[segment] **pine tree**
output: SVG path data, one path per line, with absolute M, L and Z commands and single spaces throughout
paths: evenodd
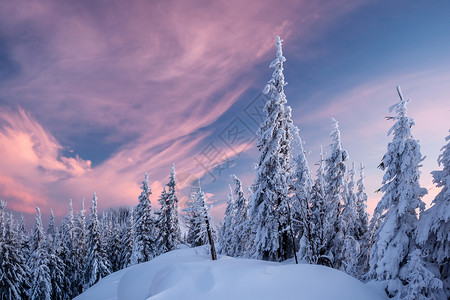
M 338 123 L 333 117 L 333 130 L 330 135 L 332 142 L 330 145 L 331 150 L 330 155 L 326 160 L 326 164 L 325 169 L 326 173 L 325 178 L 326 184 L 325 221 L 324 230 L 325 240 L 327 244 L 327 253 L 335 268 L 340 268 L 342 256 L 343 241 L 343 229 L 339 219 L 342 208 L 342 204 L 344 203 L 346 183 L 346 167 L 345 163 L 348 159 L 348 154 L 342 147 Z
M 322 147 L 320 149 L 320 158 L 316 175 L 316 179 L 312 188 L 311 199 L 310 232 L 310 237 L 304 236 L 303 243 L 305 243 L 304 248 L 306 249 L 305 253 L 305 257 L 310 263 L 317 264 L 327 265 L 331 266 L 331 262 L 326 255 L 325 224 L 326 203 L 325 205 L 326 194 L 325 190 L 326 186 L 325 177 L 325 163 Z
M 311 252 L 310 246 L 312 237 L 311 218 L 311 197 L 313 182 L 311 172 L 308 165 L 304 148 L 297 127 L 294 135 L 298 144 L 298 153 L 294 160 L 294 172 L 292 178 L 291 186 L 293 193 L 293 225 L 295 236 L 300 238 L 300 248 L 299 250 L 301 259 L 309 259 Z
M 341 256 L 342 260 L 341 270 L 342 269 L 348 274 L 355 277 L 357 276 L 357 265 L 360 252 L 360 245 L 356 227 L 359 217 L 358 212 L 356 208 L 357 198 L 355 191 L 355 187 L 356 183 L 355 178 L 355 167 L 353 162 L 352 168 L 349 172 L 349 178 L 346 190 L 346 195 L 344 198 L 344 205 L 339 219 L 341 228 L 342 228 L 343 232 L 344 243 Z
M 31 269 L 31 287 L 29 291 L 29 298 L 33 300 L 36 299 L 40 299 L 51 300 L 52 288 L 50 272 L 48 266 L 49 262 L 49 258 L 46 246 L 46 239 L 42 223 L 40 209 L 37 207 L 36 219 L 31 242 L 31 255 L 28 264 Z
M 359 178 L 357 182 L 356 203 L 356 208 L 358 215 L 358 219 L 356 225 L 356 234 L 357 240 L 362 241 L 368 230 L 368 223 L 369 216 L 367 212 L 367 201 L 368 197 L 365 191 L 365 187 L 364 180 L 365 177 L 364 172 L 364 167 L 362 163 L 360 165 L 360 174 Z
M 25 224 L 25 219 L 23 214 L 22 213 L 20 222 L 18 226 L 17 232 L 19 241 L 20 248 L 22 255 L 26 262 L 29 258 L 30 254 L 30 238 L 26 229 Z
M 240 256 L 244 256 L 245 252 L 248 247 L 251 237 L 251 233 L 249 215 L 248 211 L 249 207 L 248 201 L 245 197 L 242 187 L 242 183 L 236 175 L 232 175 L 233 180 L 235 184 L 234 194 L 235 198 L 233 212 L 234 210 L 234 215 L 232 219 L 232 229 L 235 233 L 232 235 L 231 244 L 232 246 L 230 255 L 236 257 Z
M 98 218 L 97 209 L 97 197 L 94 191 L 91 209 L 90 220 L 88 227 L 88 248 L 86 261 L 85 276 L 85 281 L 87 286 L 89 287 L 95 284 L 102 278 L 110 274 L 110 264 L 106 257 L 106 254 L 102 246 L 102 238 L 100 234 L 99 222 Z
M 408 300 L 413 300 L 444 299 L 446 296 L 441 294 L 442 288 L 442 281 L 436 278 L 435 275 L 426 268 L 420 250 L 416 249 L 409 254 L 407 263 L 401 270 L 399 276 L 407 285 L 399 292 L 399 299 Z
M 168 192 L 164 189 L 160 199 L 161 208 L 157 222 L 157 226 L 159 230 L 157 245 L 159 251 L 166 252 L 176 249 L 181 239 L 181 232 L 178 217 L 178 199 L 176 193 L 175 165 L 172 165 L 169 183 L 167 184 Z
M 29 287 L 28 276 L 30 271 L 21 252 L 19 235 L 14 229 L 14 223 L 12 214 L 9 214 L 9 218 L 4 211 L 6 204 L 3 200 L 0 200 L 0 262 L 0 299 L 6 299 L 10 298 L 19 299 L 26 298 L 26 292 Z
M 52 290 L 51 297 L 53 299 L 67 299 L 67 291 L 64 290 L 65 287 L 69 285 L 68 280 L 65 275 L 65 267 L 64 263 L 60 257 L 62 249 L 61 244 L 58 238 L 58 234 L 55 226 L 53 210 L 51 210 L 51 214 L 47 231 L 47 242 L 48 262 L 48 266 L 50 274 Z
M 73 259 L 74 255 L 74 229 L 74 217 L 73 213 L 72 198 L 69 201 L 69 212 L 64 218 L 63 222 L 60 229 L 62 247 L 60 255 L 65 267 L 65 276 L 68 280 L 67 282 L 68 286 L 65 286 L 63 290 L 66 291 L 68 298 L 72 298 L 74 295 L 72 294 L 73 288 L 72 284 L 76 282 L 74 277 L 77 271 L 75 268 Z
M 128 217 L 127 223 L 122 227 L 121 236 L 121 253 L 120 255 L 121 269 L 131 266 L 131 257 L 133 248 L 134 236 L 134 226 L 133 211 L 133 207 L 130 207 Z
M 227 255 L 232 256 L 232 250 L 231 250 L 233 246 L 232 241 L 233 236 L 239 235 L 235 232 L 236 228 L 233 227 L 233 217 L 235 214 L 234 210 L 235 208 L 233 196 L 233 191 L 230 184 L 229 186 L 229 191 L 227 205 L 225 212 L 224 221 L 219 231 L 219 253 Z
M 283 65 L 285 61 L 282 51 L 282 40 L 277 36 L 276 48 L 277 47 L 276 59 L 269 66 L 275 69 L 270 80 L 262 93 L 272 92 L 270 98 L 265 105 L 266 118 L 258 130 L 259 139 L 257 143 L 257 147 L 261 154 L 256 171 L 256 177 L 253 187 L 251 215 L 255 231 L 254 240 L 250 250 L 251 256 L 258 259 L 277 261 L 282 261 L 292 257 L 295 253 L 293 240 L 291 235 L 290 212 L 289 183 L 291 172 L 291 162 L 292 156 L 291 151 L 292 131 L 291 108 L 286 105 L 287 101 L 284 92 L 285 83 L 283 72 Z
M 139 203 L 135 209 L 134 224 L 134 241 L 131 261 L 132 265 L 148 261 L 152 259 L 157 254 L 154 229 L 155 222 L 152 215 L 151 209 L 151 205 L 149 197 L 151 193 L 151 190 L 149 186 L 148 175 L 146 172 L 145 178 L 141 187 L 142 191 L 139 197 Z
M 402 288 L 402 283 L 399 278 L 399 269 L 405 265 L 408 256 L 414 249 L 415 233 L 417 221 L 416 209 L 423 209 L 424 204 L 421 197 L 427 193 L 426 189 L 420 187 L 419 182 L 420 173 L 419 169 L 422 158 L 418 141 L 413 138 L 411 127 L 415 124 L 413 120 L 407 116 L 406 105 L 408 101 L 404 100 L 399 87 L 396 87 L 401 100 L 389 108 L 390 112 L 395 111 L 397 116 L 390 118 L 396 121 L 393 127 L 388 131 L 388 135 L 393 134 L 393 140 L 388 145 L 388 149 L 381 162 L 379 168 L 386 171 L 382 181 L 382 187 L 378 190 L 384 193 L 375 210 L 374 215 L 380 215 L 380 225 L 374 236 L 374 243 L 371 248 L 369 278 L 384 282 L 388 295 L 395 296 Z
M 450 152 L 450 135 L 446 137 L 447 144 L 441 150 L 443 151 L 438 160 L 439 165 L 443 166 L 442 170 L 432 172 L 433 177 L 433 181 L 441 190 L 433 201 L 433 206 L 421 214 L 418 229 L 417 241 L 422 247 L 430 262 L 438 266 L 442 280 L 444 284 L 444 289 L 447 294 L 447 298 L 450 297 L 450 233 Z
M 86 223 L 85 212 L 84 199 L 83 197 L 81 210 L 77 214 L 75 220 L 75 242 L 73 260 L 76 272 L 74 275 L 73 290 L 73 294 L 77 295 L 83 292 L 84 287 L 85 283 L 85 276 L 84 272 L 85 264 L 87 253 L 87 242 Z

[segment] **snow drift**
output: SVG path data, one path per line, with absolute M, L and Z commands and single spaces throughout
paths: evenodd
M 206 253 L 204 247 L 198 247 L 175 250 L 160 256 L 149 262 L 127 268 L 107 276 L 75 299 L 79 300 L 90 299 L 171 299 L 309 299 L 363 299 L 367 300 L 386 299 L 383 291 L 379 291 L 338 270 L 316 265 L 278 263 L 255 260 L 233 258 L 221 255 L 217 261 L 211 261 Z

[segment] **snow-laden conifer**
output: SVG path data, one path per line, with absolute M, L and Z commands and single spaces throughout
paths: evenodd
M 88 248 L 86 260 L 85 277 L 85 282 L 88 287 L 92 286 L 96 283 L 102 278 L 110 274 L 110 263 L 107 258 L 103 247 L 102 246 L 102 237 L 100 233 L 100 227 L 97 210 L 97 197 L 94 191 L 92 202 L 90 218 L 90 222 L 88 226 Z
M 164 189 L 160 199 L 161 208 L 159 212 L 159 216 L 157 221 L 158 233 L 157 245 L 158 251 L 163 253 L 169 251 L 176 249 L 181 239 L 181 233 L 178 216 L 178 198 L 176 194 L 176 181 L 175 174 L 176 176 L 175 165 L 172 165 L 169 181 L 167 185 L 167 191 Z
M 413 251 L 416 235 L 417 216 L 416 209 L 423 209 L 424 204 L 421 198 L 428 192 L 418 184 L 420 175 L 419 169 L 422 158 L 419 142 L 413 138 L 411 128 L 415 124 L 413 119 L 407 116 L 407 110 L 406 106 L 409 100 L 404 100 L 399 87 L 396 87 L 401 101 L 390 107 L 389 112 L 394 111 L 397 115 L 390 118 L 396 122 L 388 132 L 388 135 L 393 134 L 393 140 L 388 144 L 388 148 L 379 166 L 385 172 L 380 190 L 383 194 L 374 212 L 374 216 L 379 216 L 379 227 L 373 237 L 374 242 L 370 251 L 370 264 L 369 277 L 385 283 L 387 293 L 391 296 L 395 296 L 403 286 L 399 276 L 400 268 L 405 265 L 409 254 Z
M 307 240 L 307 235 L 302 241 L 302 248 L 305 249 L 305 253 L 304 258 L 311 263 L 316 264 L 321 264 L 330 265 L 331 261 L 326 257 L 326 247 L 325 232 L 326 194 L 325 190 L 326 186 L 325 177 L 325 163 L 323 151 L 321 146 L 320 151 L 320 159 L 318 163 L 318 168 L 316 174 L 316 179 L 312 188 L 311 196 L 310 235 L 311 235 Z
M 125 268 L 131 266 L 131 257 L 133 248 L 134 238 L 134 228 L 133 207 L 130 207 L 126 224 L 122 227 L 121 234 L 121 251 L 120 256 L 121 268 Z
M 0 200 L 0 252 L 0 299 L 10 299 L 8 298 L 19 299 L 26 298 L 27 296 L 26 292 L 29 287 L 29 282 L 28 277 L 30 270 L 28 267 L 21 251 L 19 235 L 15 229 L 14 222 L 12 214 L 5 213 L 4 210 L 6 203 Z
M 348 154 L 342 147 L 338 123 L 333 117 L 333 129 L 330 135 L 332 141 L 330 145 L 330 154 L 326 160 L 325 171 L 326 172 L 325 179 L 326 183 L 325 216 L 324 234 L 327 245 L 326 253 L 330 258 L 335 268 L 341 268 L 342 250 L 344 242 L 343 237 L 343 229 L 339 220 L 340 215 L 345 196 L 346 182 L 346 167 L 345 163 L 348 159 Z
M 250 253 L 253 258 L 276 261 L 282 261 L 292 257 L 295 253 L 293 240 L 291 235 L 290 210 L 289 184 L 291 173 L 291 162 L 292 156 L 291 151 L 292 131 L 291 108 L 286 105 L 287 101 L 284 91 L 285 82 L 283 73 L 285 58 L 282 52 L 282 40 L 277 36 L 276 46 L 277 48 L 276 57 L 269 67 L 274 68 L 273 76 L 264 89 L 263 94 L 271 93 L 270 98 L 263 107 L 267 117 L 260 126 L 258 132 L 259 137 L 257 147 L 261 154 L 257 165 L 256 176 L 251 197 L 251 217 L 253 222 L 252 226 L 255 232 L 253 242 Z
M 311 197 L 313 182 L 312 176 L 307 162 L 306 153 L 303 146 L 303 142 L 299 134 L 299 130 L 295 127 L 294 136 L 296 137 L 296 141 L 298 145 L 298 153 L 293 159 L 294 171 L 291 180 L 291 185 L 293 192 L 293 225 L 295 236 L 300 238 L 300 247 L 299 251 L 301 259 L 309 260 L 311 253 L 312 234 L 311 211 Z
M 232 219 L 232 230 L 234 230 L 231 241 L 231 256 L 239 257 L 240 256 L 245 256 L 246 251 L 250 244 L 251 234 L 250 222 L 249 217 L 249 206 L 248 201 L 245 196 L 243 190 L 241 181 L 236 175 L 232 175 L 233 180 L 235 185 L 234 192 L 234 200 L 233 207 L 234 215 Z
M 69 285 L 68 280 L 65 275 L 65 265 L 60 257 L 62 249 L 62 247 L 57 230 L 55 226 L 54 214 L 52 209 L 51 212 L 48 228 L 47 226 L 47 242 L 48 262 L 48 266 L 50 273 L 51 282 L 52 290 L 51 299 L 68 299 L 67 291 L 63 289 Z
M 40 210 L 41 209 L 37 208 L 36 218 L 31 241 L 31 255 L 27 265 L 31 267 L 31 287 L 29 291 L 29 298 L 33 300 L 35 299 L 44 300 L 51 300 L 52 288 L 50 272 L 48 266 L 49 262 L 49 258 L 46 246 L 46 236 L 43 228 Z
M 424 252 L 430 262 L 438 266 L 447 296 L 450 297 L 450 134 L 445 140 L 449 142 L 442 148 L 442 153 L 438 159 L 438 164 L 444 168 L 441 170 L 432 172 L 433 177 L 433 181 L 441 190 L 432 203 L 431 207 L 421 214 L 418 229 L 417 241 L 422 247 Z
M 74 295 L 82 293 L 84 288 L 85 280 L 84 271 L 87 252 L 87 243 L 86 220 L 85 213 L 84 198 L 83 197 L 82 202 L 81 210 L 76 214 L 75 221 L 75 242 L 73 256 L 73 260 L 76 272 L 73 277 L 74 278 L 73 291 Z
M 220 246 L 219 253 L 227 255 L 232 256 L 232 240 L 233 236 L 238 234 L 233 226 L 233 218 L 235 214 L 235 208 L 234 204 L 233 191 L 230 184 L 229 187 L 229 191 L 226 209 L 225 210 L 224 221 L 219 231 L 219 244 Z
M 152 259 L 157 254 L 155 239 L 155 222 L 152 214 L 151 205 L 149 197 L 151 194 L 151 189 L 149 185 L 148 174 L 146 173 L 141 187 L 142 191 L 139 197 L 139 202 L 134 212 L 134 239 L 132 256 L 131 261 L 132 265 L 148 261 Z

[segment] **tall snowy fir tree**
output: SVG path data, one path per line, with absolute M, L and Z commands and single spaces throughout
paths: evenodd
M 52 290 L 51 297 L 53 299 L 69 299 L 67 291 L 63 289 L 69 285 L 68 280 L 65 275 L 64 271 L 65 267 L 64 263 L 60 257 L 61 252 L 62 248 L 55 225 L 53 210 L 51 212 L 49 223 L 47 230 L 47 242 L 48 262 L 48 266 L 50 274 Z
M 357 185 L 356 198 L 356 208 L 358 215 L 356 226 L 356 237 L 359 242 L 361 251 L 358 258 L 357 271 L 357 278 L 363 279 L 364 275 L 367 271 L 368 267 L 368 260 L 370 251 L 370 247 L 372 243 L 369 230 L 369 215 L 367 212 L 367 203 L 368 197 L 365 190 L 365 185 L 364 181 L 365 177 L 364 172 L 364 167 L 362 163 L 360 163 L 359 174 L 359 178 L 356 184 Z
M 8 216 L 4 211 L 6 203 L 0 200 L 0 280 L 0 299 L 23 299 L 27 298 L 26 292 L 29 287 L 28 275 L 31 271 L 28 267 L 21 251 L 19 236 L 15 230 L 14 222 L 12 214 Z
M 65 268 L 65 275 L 68 280 L 67 285 L 69 286 L 65 286 L 64 289 L 67 293 L 69 298 L 74 296 L 72 293 L 73 287 L 73 283 L 75 283 L 75 276 L 77 272 L 76 268 L 75 268 L 73 259 L 74 253 L 73 254 L 74 246 L 74 233 L 75 229 L 74 224 L 74 218 L 72 200 L 71 198 L 69 201 L 69 212 L 64 218 L 61 226 L 60 231 L 62 246 L 61 252 L 60 256 L 64 264 Z
M 360 244 L 356 227 L 358 223 L 359 217 L 358 212 L 356 208 L 357 198 L 355 191 L 356 182 L 355 175 L 355 166 L 353 162 L 352 167 L 348 172 L 349 178 L 346 190 L 343 207 L 339 220 L 343 235 L 343 243 L 341 258 L 341 270 L 344 270 L 348 274 L 355 277 L 357 276 L 357 268 L 358 258 L 360 254 Z
M 172 165 L 169 183 L 166 185 L 168 190 L 163 192 L 160 199 L 161 208 L 159 212 L 159 216 L 157 221 L 158 235 L 157 243 L 158 251 L 163 253 L 169 251 L 176 249 L 181 239 L 181 232 L 178 217 L 178 199 L 176 193 L 175 165 Z
M 84 271 L 87 253 L 87 240 L 86 223 L 85 212 L 84 199 L 83 197 L 81 210 L 77 214 L 75 220 L 75 242 L 73 254 L 73 261 L 75 268 L 76 272 L 73 277 L 74 282 L 73 283 L 72 288 L 74 295 L 80 294 L 83 290 L 85 282 L 85 278 Z
M 325 202 L 326 194 L 325 190 L 326 186 L 325 177 L 325 163 L 323 151 L 321 146 L 320 151 L 320 159 L 318 163 L 318 168 L 316 174 L 316 179 L 312 188 L 311 195 L 311 206 L 310 210 L 311 212 L 309 225 L 310 227 L 310 236 L 303 236 L 305 237 L 302 241 L 304 244 L 305 254 L 303 258 L 313 264 L 322 264 L 329 265 L 329 260 L 324 256 L 326 253 L 325 226 L 326 203 Z
M 420 175 L 419 169 L 422 158 L 418 141 L 413 138 L 411 129 L 414 124 L 414 120 L 408 117 L 406 105 L 410 100 L 404 100 L 399 87 L 396 87 L 401 101 L 389 108 L 390 112 L 394 111 L 397 115 L 391 118 L 396 121 L 392 128 L 388 131 L 388 135 L 393 134 L 393 140 L 388 144 L 388 148 L 378 168 L 385 171 L 382 182 L 382 187 L 378 190 L 384 193 L 375 210 L 374 215 L 380 215 L 379 226 L 374 235 L 374 243 L 371 248 L 369 278 L 384 282 L 388 296 L 396 296 L 403 288 L 403 284 L 399 277 L 399 271 L 406 264 L 408 255 L 415 250 L 415 245 L 417 218 L 416 209 L 423 209 L 424 204 L 421 198 L 428 192 L 418 184 Z
M 450 135 L 446 137 L 447 144 L 442 149 L 442 153 L 438 159 L 438 164 L 444 168 L 441 170 L 432 172 L 433 180 L 437 187 L 442 189 L 434 199 L 431 207 L 421 214 L 418 230 L 417 242 L 422 246 L 423 250 L 430 262 L 436 265 L 439 269 L 440 273 L 440 277 L 444 284 L 444 289 L 449 299 L 450 297 L 450 208 Z
M 299 250 L 302 259 L 307 258 L 308 260 L 311 253 L 310 242 L 312 238 L 311 217 L 311 195 L 313 183 L 312 175 L 307 162 L 306 153 L 303 146 L 303 142 L 299 134 L 299 130 L 295 128 L 294 136 L 298 146 L 298 153 L 293 160 L 294 170 L 291 180 L 291 188 L 293 192 L 293 226 L 296 238 L 300 241 Z
M 155 248 L 155 222 L 152 216 L 151 205 L 149 197 L 151 194 L 151 190 L 149 186 L 148 174 L 146 173 L 141 187 L 142 191 L 139 197 L 139 202 L 134 212 L 134 239 L 132 256 L 131 261 L 132 265 L 148 261 L 152 259 L 156 255 L 157 251 Z
M 224 221 L 219 231 L 219 243 L 220 249 L 217 251 L 221 254 L 232 256 L 232 250 L 231 252 L 232 244 L 232 240 L 233 236 L 238 234 L 233 227 L 233 218 L 235 214 L 235 208 L 234 204 L 233 191 L 230 184 L 229 186 L 229 191 L 226 209 L 225 210 Z
M 36 218 L 31 241 L 31 255 L 27 265 L 31 267 L 31 287 L 29 291 L 29 298 L 33 300 L 43 300 L 41 299 L 51 300 L 52 290 L 50 271 L 48 267 L 49 261 L 49 257 L 46 245 L 46 238 L 42 223 L 40 209 L 37 208 Z
M 134 240 L 134 228 L 133 207 L 130 207 L 129 212 L 128 219 L 126 223 L 122 228 L 121 235 L 121 249 L 120 256 L 121 268 L 125 268 L 130 266 Z
M 240 256 L 244 256 L 246 250 L 250 244 L 251 234 L 250 222 L 249 217 L 249 206 L 248 201 L 245 197 L 242 186 L 242 182 L 236 175 L 232 175 L 233 180 L 235 185 L 234 192 L 235 199 L 233 205 L 233 209 L 234 215 L 232 219 L 232 229 L 234 232 L 231 239 L 231 251 L 230 255 L 236 257 Z
M 333 264 L 333 267 L 340 268 L 342 256 L 342 251 L 344 243 L 343 237 L 344 233 L 339 219 L 343 204 L 345 200 L 346 180 L 346 167 L 345 163 L 348 159 L 348 154 L 342 147 L 338 122 L 332 117 L 333 129 L 330 135 L 332 141 L 330 145 L 330 154 L 326 160 L 325 169 L 326 174 L 325 177 L 326 185 L 325 190 L 326 194 L 325 203 L 325 220 L 324 229 L 325 241 L 327 245 L 326 253 L 329 257 Z
M 253 192 L 251 196 L 251 217 L 253 221 L 254 240 L 249 253 L 253 258 L 274 261 L 282 261 L 294 256 L 294 249 L 293 236 L 291 235 L 290 210 L 289 184 L 291 172 L 291 162 L 292 156 L 291 151 L 292 131 L 291 108 L 286 105 L 287 101 L 284 91 L 285 82 L 283 72 L 283 65 L 286 60 L 282 52 L 282 40 L 277 36 L 276 46 L 277 50 L 275 59 L 269 66 L 275 69 L 270 80 L 264 89 L 263 94 L 271 93 L 270 99 L 266 103 L 264 107 L 266 118 L 260 126 L 258 132 L 259 137 L 257 147 L 261 154 L 257 167 L 255 181 L 252 188 Z
M 102 246 L 102 238 L 100 232 L 100 228 L 98 216 L 97 211 L 97 202 L 98 200 L 95 192 L 94 191 L 92 202 L 90 218 L 90 222 L 88 226 L 88 247 L 86 260 L 85 277 L 85 282 L 88 288 L 96 283 L 102 278 L 110 274 L 110 264 L 106 257 L 106 254 Z

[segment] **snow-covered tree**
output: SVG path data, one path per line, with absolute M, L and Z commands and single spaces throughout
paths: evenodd
M 264 89 L 263 94 L 271 93 L 270 99 L 266 103 L 264 107 L 266 118 L 260 126 L 258 132 L 259 137 L 257 147 L 261 154 L 256 171 L 256 176 L 251 197 L 251 219 L 253 220 L 254 238 L 250 251 L 252 257 L 265 260 L 282 261 L 292 257 L 295 253 L 290 221 L 290 209 L 289 184 L 291 173 L 291 162 L 292 156 L 291 151 L 292 131 L 291 108 L 286 105 L 287 101 L 284 91 L 285 82 L 283 72 L 283 65 L 286 60 L 282 52 L 282 40 L 277 36 L 276 45 L 277 49 L 276 58 L 269 66 L 274 69 L 272 77 Z
M 76 272 L 72 278 L 74 279 L 73 286 L 73 291 L 74 295 L 82 293 L 84 288 L 85 280 L 84 270 L 87 253 L 87 242 L 86 223 L 85 212 L 84 199 L 83 197 L 81 210 L 77 214 L 75 220 L 75 241 L 73 257 L 73 261 L 75 268 Z
M 157 254 L 154 229 L 155 222 L 152 215 L 150 199 L 151 190 L 149 186 L 148 174 L 146 172 L 145 178 L 141 187 L 142 191 L 139 197 L 139 202 L 134 212 L 134 240 L 131 264 L 133 265 L 151 260 Z
M 27 297 L 26 291 L 29 288 L 28 275 L 30 271 L 28 267 L 21 251 L 19 236 L 15 229 L 13 218 L 12 214 L 5 214 L 4 209 L 7 204 L 0 199 L 0 275 L 0 299 L 21 299 Z
M 437 300 L 446 298 L 442 293 L 442 281 L 436 278 L 435 275 L 426 268 L 420 250 L 416 249 L 409 254 L 407 263 L 400 271 L 399 276 L 406 284 L 399 293 L 399 299 L 406 300 L 427 300 L 432 299 Z
M 219 246 L 220 244 L 219 253 L 232 256 L 232 252 L 231 250 L 233 246 L 232 243 L 232 239 L 234 235 L 239 235 L 235 232 L 236 228 L 233 227 L 233 218 L 235 213 L 234 211 L 235 207 L 234 204 L 233 191 L 230 184 L 229 186 L 229 193 L 228 195 L 227 206 L 225 210 L 224 221 L 219 231 Z
M 121 251 L 120 256 L 121 268 L 125 268 L 131 266 L 131 257 L 133 248 L 134 238 L 134 228 L 133 207 L 130 207 L 128 217 L 126 224 L 122 227 L 121 234 Z
M 339 220 L 340 215 L 345 196 L 346 182 L 346 167 L 345 163 L 348 159 L 348 154 L 342 147 L 338 122 L 332 117 L 333 129 L 330 135 L 332 141 L 330 145 L 330 156 L 326 159 L 325 172 L 326 191 L 325 208 L 325 223 L 324 228 L 325 240 L 327 244 L 327 253 L 335 268 L 340 268 L 342 256 L 342 250 L 344 242 L 343 237 L 343 229 Z
M 250 243 L 251 236 L 251 232 L 249 216 L 249 206 L 248 201 L 245 197 L 242 186 L 242 182 L 240 180 L 236 175 L 232 175 L 233 180 L 235 184 L 234 195 L 235 195 L 234 208 L 233 207 L 234 215 L 232 221 L 232 227 L 234 231 L 231 242 L 231 256 L 244 256 L 247 248 Z
M 305 253 L 304 258 L 311 263 L 318 264 L 330 265 L 330 260 L 326 256 L 325 223 L 326 204 L 325 201 L 326 195 L 325 190 L 326 186 L 325 177 L 325 163 L 322 147 L 320 149 L 320 158 L 316 175 L 316 179 L 312 188 L 311 195 L 311 199 L 310 231 L 310 236 L 304 235 L 302 242 L 302 248 L 305 249 Z
M 74 277 L 77 272 L 76 268 L 75 268 L 73 259 L 74 255 L 74 242 L 75 244 L 74 235 L 74 229 L 75 231 L 74 222 L 74 218 L 72 200 L 71 198 L 69 201 L 69 211 L 63 220 L 60 230 L 61 239 L 62 247 L 60 255 L 65 267 L 65 275 L 68 279 L 68 284 L 70 285 L 64 287 L 64 289 L 68 295 L 69 299 L 74 296 L 72 293 L 73 288 L 72 284 L 76 282 Z
M 42 223 L 40 210 L 37 206 L 36 218 L 31 241 L 31 255 L 27 265 L 31 267 L 31 287 L 29 291 L 29 298 L 33 300 L 36 299 L 40 299 L 51 300 L 52 288 L 50 272 L 48 266 L 49 262 L 49 258 L 46 246 L 46 238 Z
M 85 277 L 85 281 L 88 288 L 96 283 L 102 278 L 110 274 L 110 262 L 106 259 L 106 254 L 102 245 L 102 238 L 100 234 L 100 229 L 98 216 L 97 209 L 97 197 L 94 191 L 92 202 L 90 218 L 90 222 L 88 226 L 88 248 L 86 260 Z
M 309 259 L 310 251 L 310 246 L 312 237 L 311 218 L 311 195 L 313 183 L 311 172 L 309 168 L 302 140 L 299 134 L 299 130 L 295 128 L 294 136 L 296 137 L 296 141 L 298 145 L 298 153 L 293 160 L 294 170 L 291 180 L 291 186 L 293 193 L 293 223 L 294 233 L 300 240 L 300 248 L 299 250 L 301 259 Z
M 157 247 L 159 252 L 167 252 L 176 249 L 181 239 L 181 232 L 178 217 L 178 199 L 176 193 L 175 165 L 172 165 L 169 183 L 166 185 L 168 190 L 164 190 L 159 200 L 160 200 L 161 207 L 157 223 L 158 232 Z
M 344 202 L 342 211 L 339 217 L 340 226 L 343 233 L 344 242 L 341 255 L 342 260 L 341 265 L 341 269 L 351 276 L 357 276 L 357 266 L 360 249 L 360 244 L 358 239 L 356 226 L 359 219 L 358 212 L 356 208 L 357 198 L 355 191 L 356 180 L 355 179 L 355 167 L 353 162 L 352 168 L 349 172 L 349 178 L 346 190 L 346 195 L 344 198 Z
M 62 248 L 55 225 L 54 218 L 53 209 L 51 212 L 48 228 L 47 226 L 47 242 L 48 262 L 48 266 L 50 273 L 51 282 L 52 290 L 51 299 L 68 299 L 67 291 L 63 289 L 67 286 L 69 286 L 68 280 L 65 275 L 65 267 L 64 263 L 60 257 L 61 252 Z
M 424 204 L 421 198 L 428 192 L 418 184 L 420 175 L 419 169 L 422 158 L 419 142 L 413 138 L 411 129 L 414 124 L 414 120 L 408 117 L 406 105 L 410 100 L 404 100 L 399 87 L 396 87 L 401 101 L 390 107 L 389 112 L 395 111 L 397 116 L 390 118 L 396 121 L 392 128 L 388 131 L 388 135 L 393 134 L 393 140 L 388 144 L 388 148 L 379 166 L 385 173 L 382 182 L 382 187 L 378 190 L 384 193 L 375 210 L 374 215 L 379 216 L 379 227 L 373 236 L 374 242 L 371 248 L 369 277 L 385 283 L 387 293 L 391 296 L 395 296 L 403 286 L 399 276 L 399 269 L 405 265 L 408 256 L 414 249 L 416 234 L 417 216 L 416 209 L 423 209 Z
M 204 193 L 199 181 L 199 186 L 195 192 L 191 196 L 191 200 L 188 205 L 184 210 L 188 225 L 188 242 L 194 247 L 210 243 L 210 252 L 212 260 L 216 260 L 217 256 L 214 242 L 216 233 L 211 223 L 211 218 L 209 212 L 211 206 L 206 203 L 206 202 Z
M 363 239 L 366 234 L 368 230 L 368 223 L 369 216 L 367 212 L 367 201 L 368 197 L 365 191 L 365 187 L 364 180 L 365 177 L 364 172 L 364 167 L 362 163 L 360 165 L 360 175 L 358 180 L 356 184 L 357 185 L 356 200 L 355 204 L 358 215 L 356 226 L 356 236 L 359 241 Z
M 21 253 L 25 260 L 26 261 L 27 261 L 30 255 L 30 238 L 26 229 L 24 216 L 22 213 L 20 221 L 18 225 L 17 231 L 20 248 Z
M 428 260 L 432 263 L 438 266 L 447 296 L 450 297 L 450 135 L 446 137 L 447 144 L 441 150 L 443 151 L 438 160 L 439 165 L 443 166 L 442 170 L 432 172 L 434 182 L 441 190 L 434 200 L 431 207 L 421 214 L 418 229 L 417 242 L 422 246 L 423 250 L 427 255 Z

